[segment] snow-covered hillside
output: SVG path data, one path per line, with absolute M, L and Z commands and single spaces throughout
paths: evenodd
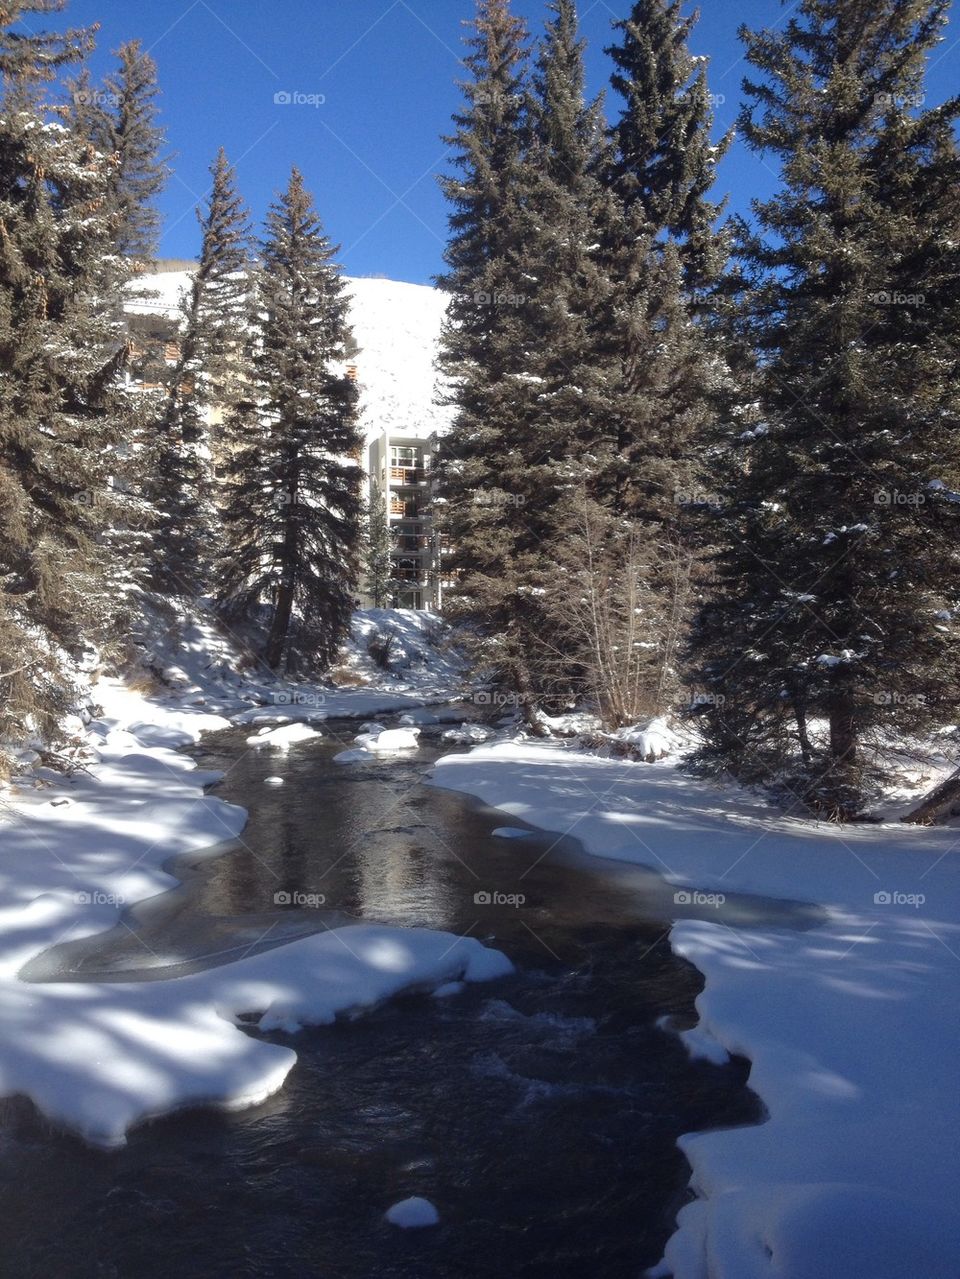
M 348 288 L 353 300 L 352 321 L 360 352 L 357 361 L 362 398 L 362 419 L 368 443 L 385 429 L 415 433 L 422 436 L 447 430 L 451 410 L 436 405 L 434 364 L 447 297 L 431 287 L 378 279 L 349 279 Z
M 447 299 L 436 288 L 376 278 L 347 278 L 347 288 L 352 300 L 351 321 L 360 351 L 356 358 L 361 396 L 361 419 L 367 444 L 386 429 L 424 436 L 447 429 L 451 410 L 436 405 L 434 363 Z M 188 269 L 147 274 L 131 285 L 126 311 L 132 315 L 157 315 L 174 322 L 191 275 Z

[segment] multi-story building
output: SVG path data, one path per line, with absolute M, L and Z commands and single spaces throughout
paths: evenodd
M 368 443 L 357 460 L 367 473 L 367 485 L 376 480 L 386 500 L 392 547 L 391 606 L 440 609 L 444 581 L 439 540 L 434 528 L 431 478 L 440 436 L 447 428 L 448 414 L 435 404 L 433 365 L 444 306 L 443 298 L 430 288 L 377 279 L 348 280 L 352 296 L 351 318 L 357 338 L 342 371 L 358 382 L 361 395 L 361 428 Z M 124 308 L 138 373 L 128 375 L 129 382 L 143 389 L 159 389 L 163 375 L 178 360 L 182 301 L 196 263 L 169 259 L 156 264 L 153 273 L 132 285 Z M 210 405 L 206 411 L 214 468 L 222 472 L 221 405 Z
M 398 607 L 427 608 L 439 606 L 439 585 L 437 573 L 437 551 L 432 512 L 431 493 L 432 468 L 436 452 L 436 434 L 425 437 L 413 433 L 385 431 L 369 445 L 369 479 L 378 485 L 385 501 L 392 544 L 391 603 Z

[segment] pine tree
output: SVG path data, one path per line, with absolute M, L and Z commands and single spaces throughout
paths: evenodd
M 206 592 L 216 536 L 212 465 L 218 446 L 210 426 L 211 411 L 222 411 L 240 397 L 251 260 L 249 217 L 236 188 L 236 176 L 222 148 L 212 167 L 212 186 L 205 213 L 197 210 L 202 236 L 199 263 L 183 305 L 178 359 L 169 377 L 158 428 L 158 467 L 152 494 L 157 517 L 152 559 L 153 586 L 164 593 L 196 596 Z
M 611 83 L 624 104 L 611 133 L 611 151 L 606 176 L 609 196 L 602 206 L 603 240 L 610 285 L 603 327 L 607 335 L 607 358 L 619 359 L 620 370 L 608 397 L 605 430 L 606 474 L 597 494 L 620 512 L 647 523 L 655 541 L 663 528 L 671 537 L 685 498 L 692 496 L 699 436 L 710 414 L 710 364 L 702 330 L 692 323 L 724 265 L 724 238 L 714 230 L 720 207 L 705 199 L 715 180 L 716 164 L 731 140 L 711 143 L 712 111 L 704 60 L 692 57 L 687 44 L 696 17 L 681 18 L 679 0 L 637 0 L 628 19 L 615 24 L 623 40 L 608 50 L 615 67 Z
M 599 192 L 590 196 L 593 273 L 582 293 L 589 298 L 589 320 L 575 386 L 586 389 L 575 476 L 587 486 L 583 494 L 575 484 L 557 512 L 562 544 L 575 576 L 588 549 L 604 565 L 622 564 L 625 577 L 611 576 L 609 585 L 644 599 L 644 612 L 632 675 L 632 706 L 651 714 L 668 708 L 678 692 L 677 635 L 696 570 L 696 549 L 687 514 L 699 496 L 698 467 L 720 366 L 706 321 L 724 257 L 724 237 L 714 229 L 720 208 L 705 198 L 715 178 L 715 165 L 730 140 L 711 141 L 712 115 L 704 62 L 691 56 L 687 44 L 694 19 L 682 19 L 677 2 L 638 0 L 627 20 L 616 24 L 622 43 L 608 50 L 614 62 L 613 87 L 622 102 L 620 114 L 592 168 L 600 174 Z M 591 642 L 578 659 L 581 670 L 612 669 L 618 659 L 611 652 L 599 663 Z M 589 548 L 584 538 L 584 502 L 591 510 Z M 555 650 L 577 655 L 569 642 L 554 641 Z M 560 614 L 554 624 L 570 636 Z M 638 567 L 645 580 L 634 581 Z
M 365 561 L 366 578 L 365 591 L 372 598 L 374 607 L 379 608 L 386 606 L 390 601 L 393 564 L 389 523 L 385 497 L 377 482 L 371 481 L 367 510 L 367 529 Z
M 958 369 L 960 230 L 956 192 L 960 170 L 952 128 L 960 103 L 922 110 L 925 65 L 945 23 L 946 3 L 920 0 L 804 0 L 781 33 L 743 31 L 748 60 L 762 78 L 748 81 L 741 126 L 749 146 L 780 161 L 782 187 L 772 199 L 755 203 L 756 234 L 741 237 L 745 268 L 744 325 L 760 346 L 751 392 L 758 398 L 760 421 L 747 432 L 736 418 L 728 424 L 728 470 L 717 534 L 721 544 L 715 591 L 699 622 L 695 650 L 710 704 L 702 763 L 768 782 L 784 779 L 794 794 L 823 811 L 846 818 L 858 812 L 882 770 L 871 750 L 956 715 L 958 675 L 955 638 L 947 618 L 956 597 Z
M 34 32 L 24 15 L 46 15 L 64 12 L 67 0 L 5 0 L 0 16 L 0 71 L 6 100 L 12 87 L 51 81 L 61 67 L 77 63 L 92 51 L 97 27 L 70 29 L 65 32 Z
M 42 88 L 54 69 L 84 55 L 90 44 L 90 32 L 28 35 L 10 31 L 22 13 L 58 12 L 62 4 L 41 3 L 6 6 L 0 15 L 0 66 L 5 80 L 0 125 L 0 467 L 0 736 L 15 737 L 28 733 L 50 742 L 73 695 L 70 665 L 90 639 L 103 641 L 117 612 L 104 555 L 103 530 L 118 519 L 124 503 L 110 480 L 127 408 L 117 383 L 125 352 L 114 310 L 104 304 L 103 287 L 112 278 L 112 225 L 104 198 L 109 176 L 102 156 L 52 117 Z
M 250 621 L 264 604 L 269 617 L 262 657 L 272 669 L 325 669 L 332 663 L 349 626 L 358 573 L 362 472 L 356 461 L 363 443 L 357 425 L 357 390 L 342 366 L 348 334 L 348 300 L 333 247 L 324 233 L 297 169 L 284 193 L 269 211 L 251 323 L 255 329 L 249 391 L 225 425 L 225 449 L 231 456 L 228 492 L 223 510 L 224 553 L 220 562 L 221 604 L 227 618 Z
M 471 74 L 463 110 L 454 117 L 457 132 L 448 140 L 455 149 L 458 174 L 441 182 L 453 210 L 449 219 L 451 236 L 445 255 L 448 271 L 438 282 L 451 295 L 439 359 L 457 414 L 444 443 L 438 471 L 443 533 L 452 547 L 451 566 L 457 583 L 447 594 L 447 611 L 470 622 L 483 641 L 483 660 L 517 692 L 531 714 L 533 689 L 529 667 L 531 608 L 538 587 L 530 572 L 540 543 L 539 514 L 547 497 L 539 486 L 543 465 L 535 476 L 526 463 L 544 449 L 530 446 L 538 391 L 530 355 L 530 311 L 535 305 L 536 268 L 524 244 L 532 222 L 528 211 L 530 122 L 525 25 L 511 14 L 508 0 L 479 0 L 465 63 Z
M 525 648 L 531 691 L 554 706 L 565 707 L 576 692 L 582 692 L 582 656 L 572 644 L 556 588 L 571 565 L 563 563 L 574 547 L 568 526 L 578 520 L 583 485 L 597 474 L 599 426 L 605 421 L 610 384 L 619 372 L 619 362 L 607 355 L 608 337 L 602 330 L 609 287 L 600 241 L 601 210 L 605 195 L 601 180 L 604 155 L 602 100 L 586 101 L 585 42 L 580 36 L 575 0 L 553 0 L 531 78 L 529 146 L 527 151 L 524 242 L 526 297 L 518 316 L 526 329 L 522 340 L 528 380 L 535 394 L 523 404 L 525 418 L 518 428 L 516 449 L 525 479 L 521 514 L 530 535 L 523 558 L 518 560 Z
M 153 203 L 165 186 L 170 172 L 167 160 L 161 154 L 165 144 L 164 130 L 157 124 L 159 91 L 155 62 L 136 39 L 114 51 L 120 66 L 106 79 L 103 90 L 94 88 L 87 72 L 69 84 L 77 127 L 105 156 L 112 157 L 109 198 L 116 216 L 115 242 L 119 254 L 146 261 L 156 258 L 161 216 Z

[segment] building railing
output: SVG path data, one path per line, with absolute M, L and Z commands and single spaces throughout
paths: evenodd
M 406 485 L 423 484 L 426 478 L 424 469 L 395 466 L 390 466 L 390 482 Z

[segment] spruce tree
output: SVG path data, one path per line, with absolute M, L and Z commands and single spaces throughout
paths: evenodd
M 479 0 L 465 63 L 472 77 L 464 86 L 466 104 L 454 118 L 456 132 L 448 141 L 454 147 L 458 174 L 442 180 L 443 191 L 452 206 L 449 241 L 445 255 L 448 271 L 438 282 L 451 296 L 442 338 L 440 363 L 457 416 L 444 442 L 438 471 L 443 533 L 452 547 L 451 566 L 457 584 L 446 594 L 448 612 L 470 622 L 483 643 L 483 659 L 532 711 L 530 607 L 538 587 L 530 577 L 531 560 L 540 545 L 538 515 L 544 495 L 527 463 L 531 456 L 529 428 L 536 418 L 537 383 L 531 367 L 529 310 L 535 303 L 536 272 L 525 243 L 532 222 L 528 211 L 530 122 L 525 26 L 510 11 L 508 0 Z
M 624 569 L 608 578 L 608 589 L 644 598 L 644 620 L 635 671 L 633 705 L 649 714 L 667 709 L 678 693 L 677 633 L 696 572 L 696 549 L 687 514 L 700 497 L 698 462 L 713 409 L 711 399 L 720 364 L 710 340 L 708 304 L 722 268 L 725 238 L 714 228 L 720 208 L 706 199 L 728 139 L 711 142 L 712 114 L 704 61 L 690 54 L 688 42 L 694 19 L 682 19 L 678 2 L 638 0 L 627 19 L 616 24 L 622 43 L 608 50 L 614 62 L 613 86 L 622 106 L 594 168 L 600 170 L 600 192 L 590 201 L 596 242 L 584 372 L 576 383 L 591 389 L 579 434 L 583 465 L 577 468 L 587 492 L 574 486 L 560 509 L 563 544 L 576 574 L 586 553 L 597 555 L 595 544 L 606 519 L 602 563 Z M 584 537 L 583 502 L 592 505 L 589 547 Z M 597 671 L 597 656 L 589 645 L 580 666 Z
M 153 203 L 164 187 L 170 172 L 166 157 L 161 156 L 165 142 L 164 130 L 157 124 L 159 91 L 155 61 L 134 39 L 114 51 L 120 65 L 106 79 L 102 90 L 95 88 L 86 72 L 68 85 L 78 128 L 111 162 L 108 194 L 116 219 L 115 242 L 119 254 L 147 262 L 156 257 L 161 216 Z
M 742 419 L 728 422 L 728 473 L 716 535 L 721 545 L 714 592 L 695 634 L 700 678 L 712 704 L 706 718 L 703 763 L 769 782 L 785 779 L 793 794 L 835 817 L 854 816 L 883 773 L 873 749 L 956 715 L 958 668 L 950 610 L 956 595 L 958 428 L 957 336 L 960 283 L 957 149 L 952 129 L 959 102 L 923 110 L 924 65 L 942 36 L 947 4 L 921 0 L 804 0 L 781 33 L 743 31 L 748 61 L 760 76 L 746 81 L 741 127 L 749 146 L 781 164 L 781 188 L 772 199 L 755 203 L 756 235 L 743 234 L 740 252 L 745 264 L 744 326 L 758 341 L 760 356 L 751 386 L 761 420 L 744 432 Z
M 731 139 L 711 142 L 712 112 L 704 59 L 694 59 L 687 44 L 696 17 L 682 18 L 679 0 L 637 0 L 628 19 L 614 25 L 622 34 L 621 43 L 608 49 L 615 68 L 611 83 L 623 104 L 613 129 L 606 177 L 608 196 L 602 206 L 603 242 L 610 285 L 603 328 L 607 336 L 606 357 L 620 361 L 619 376 L 610 388 L 605 419 L 605 475 L 597 494 L 619 512 L 648 523 L 654 542 L 662 532 L 673 537 L 683 502 L 695 492 L 695 460 L 703 427 L 709 419 L 711 367 L 702 330 L 692 323 L 723 267 L 724 239 L 714 228 L 720 208 L 705 197 L 715 181 L 716 165 Z
M 372 600 L 375 608 L 386 607 L 390 601 L 393 564 L 390 529 L 385 497 L 378 483 L 372 480 L 367 508 L 367 531 L 365 553 L 365 590 Z
M 90 46 L 90 32 L 72 32 L 62 37 L 16 33 L 9 29 L 23 13 L 58 12 L 62 5 L 45 2 L 5 7 L 0 17 L 0 67 L 3 73 L 3 99 L 0 105 L 0 545 L 0 735 L 10 738 L 29 732 L 48 742 L 57 735 L 58 721 L 74 696 L 70 666 L 88 641 L 106 638 L 119 603 L 110 589 L 102 532 L 121 517 L 123 503 L 111 480 L 127 407 L 117 381 L 125 354 L 114 309 L 104 305 L 103 286 L 112 278 L 112 225 L 104 196 L 109 176 L 102 155 L 53 118 L 43 87 L 55 68 L 80 58 Z
M 217 521 L 212 468 L 221 445 L 210 423 L 212 412 L 224 412 L 239 396 L 242 377 L 251 262 L 249 216 L 236 188 L 236 175 L 222 148 L 212 167 L 212 184 L 206 210 L 197 214 L 202 234 L 200 259 L 183 302 L 178 359 L 170 374 L 158 426 L 158 471 L 151 488 L 156 517 L 152 559 L 152 584 L 163 593 L 194 596 L 206 593 L 215 545 Z
M 267 617 L 262 657 L 272 669 L 321 670 L 330 666 L 348 630 L 358 577 L 362 472 L 356 460 L 363 445 L 357 423 L 357 391 L 343 364 L 348 334 L 348 299 L 334 248 L 325 234 L 298 171 L 294 169 L 287 189 L 269 211 L 251 320 L 254 333 L 248 392 L 225 423 L 225 450 L 231 458 L 228 488 L 223 511 L 223 555 L 219 563 L 221 608 L 228 619 L 251 621 L 265 605 Z

